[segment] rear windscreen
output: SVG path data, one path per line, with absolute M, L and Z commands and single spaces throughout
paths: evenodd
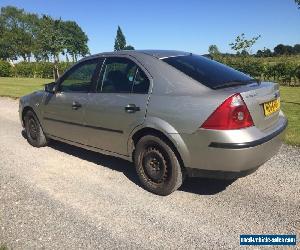
M 202 56 L 194 55 L 190 54 L 192 55 L 184 56 L 171 57 L 163 59 L 162 60 L 185 74 L 206 86 L 213 89 L 217 88 L 228 82 L 246 82 L 252 79 L 251 77 L 234 69 L 212 60 L 206 58 Z

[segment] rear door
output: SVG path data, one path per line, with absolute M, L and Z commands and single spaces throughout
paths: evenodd
M 88 145 L 112 152 L 118 153 L 123 155 L 127 155 L 127 143 L 129 134 L 133 129 L 144 121 L 146 114 L 146 110 L 148 102 L 150 85 L 150 76 L 134 59 L 125 57 L 107 57 L 103 65 L 95 88 L 95 93 L 90 93 L 86 111 L 86 118 L 85 120 L 88 131 L 87 135 L 88 141 Z
M 76 65 L 65 74 L 58 83 L 58 90 L 55 94 L 48 93 L 44 103 L 43 112 L 43 127 L 46 133 L 57 137 L 76 142 L 82 143 L 86 143 L 85 130 L 84 125 L 83 127 L 84 116 L 88 99 L 88 95 L 93 85 L 94 77 L 98 62 L 98 59 L 94 59 L 90 60 L 86 60 Z

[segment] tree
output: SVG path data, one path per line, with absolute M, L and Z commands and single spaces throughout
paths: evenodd
M 134 50 L 135 48 L 134 47 L 130 45 L 126 45 L 124 48 L 124 50 Z
M 117 31 L 117 32 L 115 40 L 114 49 L 114 51 L 125 50 L 134 50 L 135 48 L 131 45 L 126 45 L 126 40 L 125 36 L 122 31 L 119 25 Z
M 36 27 L 38 20 L 38 15 L 26 13 L 23 9 L 19 9 L 15 7 L 9 6 L 1 8 L 0 18 L 1 34 L 0 42 L 2 50 L 2 57 L 6 57 L 6 59 L 14 60 L 19 57 L 22 57 L 24 61 L 28 60 L 29 62 L 33 50 L 35 46 L 35 37 Z
M 219 50 L 217 46 L 218 45 L 210 45 L 208 51 L 211 56 L 215 55 L 220 54 Z
M 6 7 L 2 7 L 0 13 L 0 59 L 12 62 L 14 60 L 21 58 L 25 61 L 30 61 L 32 55 L 35 57 L 36 61 L 50 61 L 52 58 L 55 63 L 59 61 L 59 55 L 64 54 L 67 58 L 69 53 L 75 62 L 78 56 L 84 56 L 90 52 L 87 45 L 88 39 L 87 35 L 82 30 L 76 22 L 57 20 L 45 15 L 41 17 L 36 14 L 28 13 L 23 10 L 10 6 Z
M 89 49 L 87 44 L 88 40 L 87 36 L 82 30 L 76 22 L 72 21 L 66 21 L 62 23 L 62 28 L 64 39 L 64 43 L 67 54 L 68 52 L 71 56 L 73 61 L 77 61 L 78 56 L 84 56 L 88 54 L 89 53 Z
M 277 55 L 290 55 L 297 54 L 297 49 L 298 47 L 296 45 L 293 47 L 289 45 L 278 44 L 274 49 L 274 53 Z
M 1 36 L 0 40 L 1 54 L 2 59 L 9 60 L 14 60 L 20 55 L 19 48 L 22 43 L 23 38 L 24 35 L 21 29 L 21 25 L 20 21 L 24 11 L 11 6 L 6 7 L 2 7 L 0 15 L 0 26 Z
M 249 52 L 245 49 L 244 49 L 239 53 L 238 51 L 238 55 L 244 56 L 248 56 L 249 54 Z
M 270 49 L 264 47 L 264 49 L 262 50 L 258 50 L 256 54 L 257 57 L 271 57 L 272 55 L 272 53 Z
M 300 8 L 300 0 L 295 0 L 295 2 L 298 6 L 299 10 Z
M 287 55 L 291 55 L 296 54 L 294 52 L 294 48 L 292 46 L 288 45 L 284 46 L 286 47 L 285 50 L 286 48 L 286 53 Z
M 37 38 L 38 40 L 38 49 L 44 58 L 45 57 L 52 57 L 54 62 L 54 78 L 57 79 L 59 75 L 58 67 L 59 59 L 59 54 L 62 53 L 65 47 L 65 40 L 63 34 L 63 27 L 62 22 L 59 18 L 59 20 L 55 20 L 53 19 L 49 16 L 44 15 L 40 21 L 39 30 Z
M 300 54 L 300 44 L 295 44 L 294 47 L 294 53 L 296 54 Z M 300 1 L 300 0 L 299 0 L 299 1 Z
M 286 53 L 285 45 L 281 44 L 279 44 L 275 47 L 274 48 L 274 53 L 277 55 L 282 55 Z
M 115 40 L 114 49 L 116 51 L 123 50 L 126 46 L 126 40 L 124 35 L 119 25 L 117 31 L 117 32 Z
M 261 36 L 259 35 L 250 39 L 246 39 L 244 33 L 242 33 L 242 34 L 236 37 L 235 42 L 228 44 L 230 45 L 232 50 L 236 51 L 237 54 L 241 55 L 245 54 L 249 54 L 250 50 L 252 47 Z

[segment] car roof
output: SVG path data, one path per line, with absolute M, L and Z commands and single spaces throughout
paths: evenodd
M 106 52 L 101 53 L 94 55 L 91 56 L 91 57 L 107 55 L 123 55 L 125 54 L 134 56 L 135 55 L 140 54 L 144 54 L 149 55 L 156 58 L 161 59 L 171 57 L 188 55 L 192 53 L 190 53 L 181 51 L 171 50 L 120 50 L 122 51 Z

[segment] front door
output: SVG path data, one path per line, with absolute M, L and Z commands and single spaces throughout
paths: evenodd
M 88 99 L 88 94 L 93 84 L 95 71 L 97 67 L 98 59 L 93 59 L 91 60 L 86 60 L 76 65 L 72 68 L 59 80 L 56 93 L 52 94 L 48 93 L 43 104 L 43 126 L 45 133 L 68 140 L 85 144 L 86 140 L 84 128 L 84 116 Z
M 103 65 L 97 83 L 95 93 L 90 93 L 86 111 L 86 125 L 90 128 L 87 134 L 88 140 L 88 144 L 95 147 L 112 152 L 118 153 L 124 155 L 128 155 L 127 148 L 128 136 L 133 129 L 140 124 L 142 124 L 145 118 L 147 105 L 149 96 L 149 87 L 150 83 L 149 78 L 141 68 L 135 62 L 128 58 L 124 57 L 107 57 Z

